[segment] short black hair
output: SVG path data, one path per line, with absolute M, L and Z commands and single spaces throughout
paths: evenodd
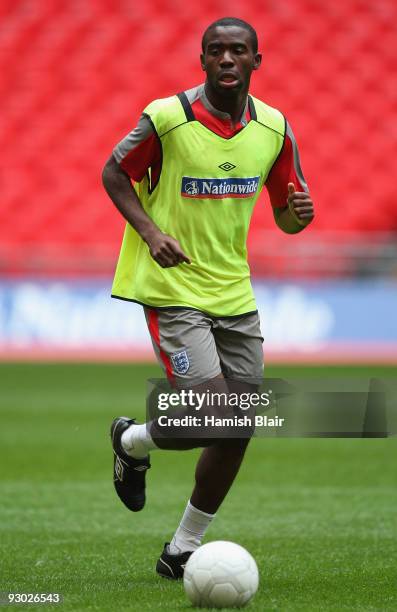
M 210 30 L 211 30 L 219 26 L 225 27 L 230 26 L 236 26 L 247 30 L 250 34 L 252 44 L 253 52 L 256 54 L 258 50 L 258 39 L 257 34 L 255 30 L 250 24 L 245 21 L 238 18 L 232 17 L 226 17 L 219 19 L 209 25 L 205 31 L 202 38 L 202 48 L 203 54 L 205 51 L 206 38 Z

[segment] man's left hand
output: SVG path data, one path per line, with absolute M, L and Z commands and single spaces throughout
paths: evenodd
M 314 205 L 309 194 L 305 192 L 299 192 L 295 191 L 295 185 L 292 183 L 288 183 L 288 195 L 287 202 L 290 213 L 298 223 L 302 226 L 308 225 L 314 217 Z

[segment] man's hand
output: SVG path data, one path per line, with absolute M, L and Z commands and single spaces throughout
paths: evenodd
M 177 240 L 159 231 L 146 240 L 151 256 L 161 267 L 165 268 L 172 267 L 184 262 L 190 264 L 190 260 L 183 251 Z
M 291 214 L 299 225 L 304 226 L 308 225 L 314 217 L 314 208 L 313 203 L 309 194 L 305 192 L 296 192 L 294 183 L 288 183 L 288 195 L 287 202 L 289 210 Z

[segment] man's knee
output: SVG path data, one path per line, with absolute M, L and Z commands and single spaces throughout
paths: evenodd
M 242 438 L 223 438 L 215 441 L 214 445 L 222 451 L 226 453 L 235 454 L 243 454 L 245 451 L 250 441 L 251 437 L 244 437 Z

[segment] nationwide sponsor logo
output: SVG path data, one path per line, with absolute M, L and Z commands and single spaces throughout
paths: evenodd
M 259 176 L 244 178 L 195 178 L 182 176 L 181 195 L 188 198 L 216 198 L 220 199 L 231 198 L 248 198 L 253 196 L 257 191 L 259 183 Z

